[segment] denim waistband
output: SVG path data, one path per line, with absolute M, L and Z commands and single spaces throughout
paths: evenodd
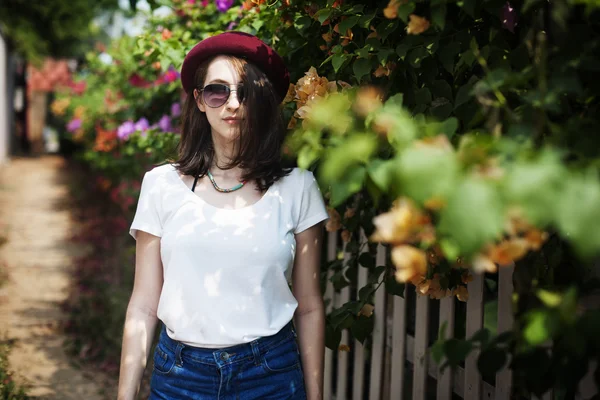
M 205 348 L 186 345 L 169 337 L 163 324 L 160 335 L 159 344 L 174 353 L 178 359 L 183 355 L 204 363 L 209 362 L 218 364 L 231 363 L 245 359 L 252 356 L 258 356 L 265 353 L 270 349 L 289 339 L 297 337 L 295 330 L 291 321 L 273 336 L 262 337 L 248 343 L 241 344 L 222 348 Z

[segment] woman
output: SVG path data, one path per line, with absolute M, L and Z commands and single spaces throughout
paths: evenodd
M 237 32 L 227 32 L 202 41 L 189 52 L 182 67 L 181 79 L 188 96 L 184 107 L 179 157 L 175 163 L 156 167 L 145 174 L 136 213 L 130 231 L 136 242 L 135 281 L 125 320 L 118 399 L 135 399 L 158 321 L 162 321 L 160 340 L 154 352 L 150 399 L 322 399 L 324 338 L 324 310 L 319 283 L 319 267 L 323 220 L 328 216 L 313 174 L 308 171 L 282 168 L 280 152 L 285 131 L 279 107 L 289 87 L 289 74 L 280 56 L 255 36 Z

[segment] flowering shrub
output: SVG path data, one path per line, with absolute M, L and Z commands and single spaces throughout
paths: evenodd
M 274 47 L 291 67 L 292 84 L 283 106 L 290 133 L 283 152 L 296 159 L 298 166 L 314 169 L 329 205 L 328 231 L 338 231 L 349 257 L 335 260 L 322 268 L 324 278 L 330 271 L 335 289 L 357 285 L 356 268 L 369 268 L 369 284 L 360 290 L 359 298 L 333 310 L 327 318 L 328 346 L 338 348 L 341 330 L 348 328 L 362 342 L 372 332 L 373 295 L 382 284 L 390 294 L 401 295 L 403 284 L 412 283 L 419 294 L 438 299 L 450 295 L 466 302 L 472 273 L 493 273 L 504 265 L 515 263 L 515 330 L 492 339 L 489 333 L 437 343 L 436 358 L 445 355 L 450 363 L 458 364 L 478 340 L 482 372 L 493 375 L 510 355 L 515 362 L 515 394 L 540 394 L 553 385 L 574 392 L 585 368 L 564 368 L 598 359 L 598 311 L 581 309 L 577 304 L 598 285 L 591 268 L 600 251 L 600 184 L 598 177 L 597 133 L 600 89 L 594 77 L 600 52 L 598 8 L 592 2 L 554 3 L 469 0 L 461 2 L 394 0 L 381 4 L 349 0 L 212 2 L 173 1 L 174 14 L 150 20 L 147 31 L 138 38 L 122 38 L 107 48 L 112 63 L 104 64 L 97 55 L 90 54 L 86 89 L 78 95 L 60 99 L 52 107 L 85 146 L 84 159 L 103 175 L 107 186 L 122 189 L 121 182 L 138 179 L 148 166 L 169 156 L 176 144 L 182 95 L 176 75 L 186 54 L 198 40 L 231 28 L 255 34 Z M 375 242 L 390 247 L 390 266 L 375 265 Z M 535 376 L 522 372 L 539 367 L 540 361 L 549 368 Z M 464 340 L 461 354 L 450 353 L 457 340 Z M 360 230 L 371 240 L 367 246 L 360 246 Z M 552 349 L 540 347 L 551 340 Z M 130 211 L 133 203 L 122 201 Z

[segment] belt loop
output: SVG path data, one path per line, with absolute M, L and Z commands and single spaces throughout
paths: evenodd
M 175 351 L 175 365 L 182 368 L 183 364 L 181 356 L 182 351 L 185 346 L 182 343 L 178 342 Z
M 258 340 L 255 340 L 251 342 L 251 346 L 254 358 L 255 365 L 260 365 L 261 361 L 260 349 L 259 348 Z

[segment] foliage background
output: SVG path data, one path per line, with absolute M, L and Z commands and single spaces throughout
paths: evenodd
M 428 1 L 286 1 L 162 1 L 175 11 L 167 17 L 150 18 L 146 33 L 136 38 L 125 37 L 108 45 L 109 63 L 97 53 L 87 54 L 88 69 L 80 74 L 86 90 L 64 94 L 52 106 L 83 150 L 80 156 L 96 177 L 95 187 L 119 205 L 112 213 L 130 221 L 143 172 L 172 155 L 177 139 L 182 92 L 177 75 L 185 54 L 201 39 L 228 29 L 254 33 L 285 57 L 294 83 L 283 109 L 291 129 L 283 154 L 300 166 L 314 170 L 330 205 L 329 231 L 339 231 L 343 246 L 352 256 L 323 264 L 323 281 L 330 277 L 336 289 L 356 285 L 358 268 L 369 269 L 369 284 L 360 290 L 360 296 L 328 315 L 327 346 L 338 349 L 341 330 L 349 328 L 353 336 L 367 344 L 373 325 L 372 302 L 377 289 L 399 296 L 405 283 L 413 284 L 419 294 L 437 298 L 451 295 L 465 301 L 471 272 L 485 273 L 492 284 L 497 267 L 515 262 L 514 329 L 498 337 L 491 326 L 470 338 L 443 339 L 443 331 L 433 350 L 435 358 L 457 366 L 474 347 L 481 350 L 479 366 L 484 376 L 491 376 L 511 358 L 515 395 L 540 395 L 552 386 L 568 399 L 576 392 L 578 382 L 599 354 L 600 313 L 584 301 L 599 287 L 594 267 L 600 245 L 600 193 L 597 125 L 600 88 L 595 76 L 600 67 L 600 32 L 598 3 L 587 1 L 528 1 L 516 4 L 496 0 Z M 388 265 L 375 265 L 375 241 L 387 244 L 391 255 Z M 93 347 L 100 347 L 109 336 L 109 327 L 98 330 Z M 367 247 L 359 242 L 360 229 L 373 241 Z M 86 340 L 81 328 L 72 330 Z

